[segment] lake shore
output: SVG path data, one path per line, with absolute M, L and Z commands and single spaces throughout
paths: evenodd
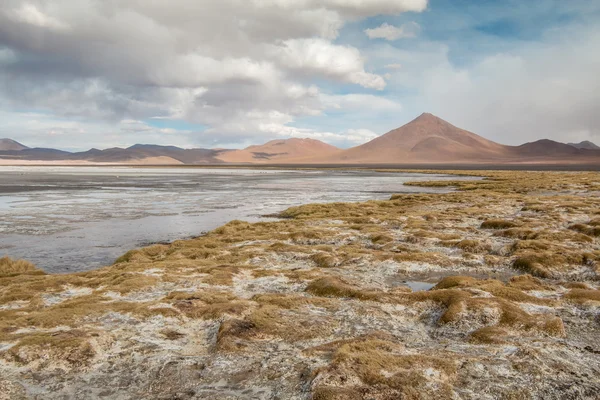
M 449 171 L 443 174 L 470 175 L 485 179 L 414 182 L 416 186 L 457 188 L 453 193 L 402 193 L 385 200 L 351 203 L 310 204 L 283 210 L 278 221 L 251 223 L 235 220 L 198 238 L 157 245 L 127 252 L 112 266 L 76 274 L 47 275 L 28 262 L 0 261 L 0 392 L 12 398 L 90 398 L 333 399 L 460 398 L 464 399 L 597 398 L 600 393 L 600 241 L 600 182 L 593 172 Z

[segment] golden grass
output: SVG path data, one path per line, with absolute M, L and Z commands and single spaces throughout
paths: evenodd
M 577 269 L 585 270 L 585 279 L 600 279 L 600 255 L 597 232 L 600 226 L 600 209 L 596 198 L 585 192 L 600 190 L 597 173 L 565 173 L 502 171 L 448 171 L 453 174 L 467 174 L 484 178 L 476 181 L 417 182 L 418 186 L 454 186 L 459 191 L 442 194 L 398 194 L 388 200 L 359 203 L 317 204 L 293 207 L 281 213 L 283 220 L 257 223 L 233 221 L 198 238 L 130 251 L 119 258 L 114 265 L 91 272 L 48 276 L 27 262 L 0 259 L 0 306 L 17 301 L 20 308 L 0 310 L 0 340 L 23 344 L 21 348 L 34 348 L 39 344 L 24 345 L 29 334 L 15 335 L 16 330 L 25 327 L 51 328 L 92 324 L 109 311 L 142 319 L 159 315 L 176 318 L 211 319 L 222 321 L 217 338 L 217 350 L 237 351 L 272 338 L 291 342 L 312 339 L 327 340 L 335 328 L 335 311 L 342 304 L 356 312 L 379 308 L 382 302 L 409 306 L 427 302 L 441 309 L 440 325 L 458 323 L 493 309 L 498 319 L 470 333 L 471 343 L 494 344 L 532 334 L 564 336 L 563 323 L 551 313 L 540 315 L 526 313 L 518 303 L 550 306 L 596 304 L 599 292 L 584 284 L 563 283 L 571 289 L 562 299 L 552 300 L 534 297 L 530 291 L 553 291 L 556 284 L 545 279 L 578 280 Z M 393 337 L 371 337 L 333 346 L 329 355 L 333 366 L 359 375 L 362 387 L 316 387 L 313 398 L 347 398 L 365 388 L 385 388 L 407 398 L 418 397 L 420 390 L 426 390 L 419 367 L 434 368 L 435 355 L 424 355 L 425 359 L 408 357 Z M 433 291 L 410 293 L 394 290 L 373 290 L 363 286 L 359 276 L 389 259 L 399 263 L 422 263 L 450 271 L 458 265 L 489 271 L 513 268 L 531 275 L 513 277 L 508 283 L 457 276 L 442 280 Z M 256 277 L 285 276 L 290 282 L 306 285 L 306 292 L 257 294 L 249 301 L 233 295 L 235 279 L 248 275 Z M 90 288 L 92 293 L 47 306 L 42 295 L 59 294 L 68 288 Z M 109 296 L 109 292 L 134 297 L 169 287 L 182 287 L 159 300 L 134 302 Z M 463 251 L 445 253 L 446 249 L 431 250 L 431 246 L 457 247 Z M 178 330 L 161 332 L 166 339 L 178 340 Z M 393 367 L 390 375 L 377 370 L 383 361 Z M 185 293 L 185 287 L 209 287 Z M 74 341 L 84 346 L 88 335 Z M 451 382 L 453 374 L 450 368 L 444 373 Z M 279 262 L 288 263 L 289 269 L 276 267 Z M 564 196 L 565 191 L 582 194 Z M 404 365 L 414 364 L 414 371 Z M 573 221 L 589 221 L 578 225 Z
M 512 264 L 515 269 L 532 275 L 537 277 L 544 278 L 551 278 L 553 274 L 544 264 L 549 261 L 548 258 L 542 255 L 533 253 L 521 256 L 514 260 L 513 264 Z
M 457 242 L 455 246 L 466 252 L 475 253 L 485 253 L 491 250 L 491 245 L 480 242 L 479 240 L 465 239 Z
M 306 291 L 316 296 L 327 297 L 355 298 L 362 300 L 376 300 L 381 296 L 377 293 L 372 291 L 365 291 L 348 284 L 343 280 L 339 278 L 331 276 L 315 279 L 307 286 Z
M 575 288 L 570 290 L 564 297 L 567 300 L 576 303 L 580 304 L 584 304 L 588 302 L 600 302 L 600 290 L 586 289 Z
M 247 301 L 239 299 L 234 295 L 228 292 L 208 291 L 193 292 L 195 293 L 177 292 L 172 292 L 164 298 L 165 300 L 173 302 L 174 307 L 180 311 L 184 315 L 189 318 L 202 319 L 215 319 L 220 318 L 225 315 L 240 315 L 250 306 Z
M 415 302 L 431 301 L 441 304 L 445 309 L 440 318 L 439 323 L 446 324 L 460 321 L 468 310 L 479 312 L 486 308 L 494 308 L 498 310 L 500 317 L 498 327 L 507 327 L 525 332 L 539 331 L 554 336 L 564 336 L 565 332 L 561 318 L 545 315 L 530 315 L 514 303 L 527 303 L 547 305 L 553 305 L 554 301 L 531 296 L 516 288 L 506 285 L 499 281 L 493 280 L 479 280 L 471 277 L 455 276 L 445 278 L 436 285 L 432 290 L 398 295 L 403 299 Z M 494 297 L 477 297 L 468 289 L 472 288 L 480 289 L 489 293 Z
M 33 333 L 26 335 L 22 335 L 18 337 L 18 342 L 6 352 L 5 357 L 19 364 L 27 364 L 33 361 L 39 360 L 46 364 L 51 363 L 56 363 L 57 360 L 62 360 L 74 367 L 79 367 L 88 365 L 95 356 L 95 352 L 89 341 L 90 333 L 80 330 L 74 329 L 67 331 L 62 331 L 43 333 Z
M 470 342 L 478 344 L 502 344 L 506 342 L 504 338 L 506 337 L 508 333 L 505 329 L 494 326 L 487 326 L 476 330 L 471 333 L 469 338 Z
M 600 227 L 596 225 L 597 226 L 593 226 L 584 224 L 574 224 L 570 226 L 569 225 L 569 229 L 576 231 L 589 236 L 600 236 Z
M 11 277 L 19 275 L 44 275 L 44 272 L 35 267 L 35 265 L 27 261 L 23 260 L 13 260 L 7 257 L 2 257 L 0 260 L 0 278 Z
M 327 253 L 323 252 L 319 252 L 310 256 L 310 259 L 315 263 L 318 268 L 330 268 L 335 267 L 339 265 L 339 260 L 333 256 Z
M 358 394 L 368 387 L 370 394 L 374 398 L 389 398 L 384 396 L 393 396 L 390 398 L 409 398 L 437 396 L 448 397 L 451 393 L 451 384 L 455 378 L 457 371 L 457 363 L 452 356 L 439 353 L 435 355 L 419 354 L 407 354 L 403 345 L 399 343 L 391 336 L 380 333 L 374 333 L 353 339 L 333 342 L 327 345 L 321 346 L 317 351 L 327 349 L 332 352 L 330 364 L 318 373 L 334 378 L 342 376 L 356 376 L 361 386 L 356 386 L 354 379 L 338 381 L 342 385 L 334 386 L 323 384 L 313 387 L 313 398 L 322 399 L 364 398 Z M 434 389 L 429 385 L 426 370 L 434 370 L 439 372 L 446 383 Z

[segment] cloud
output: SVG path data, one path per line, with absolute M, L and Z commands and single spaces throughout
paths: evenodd
M 286 68 L 307 74 L 321 75 L 360 85 L 367 88 L 382 90 L 385 86 L 385 80 L 380 76 L 364 71 L 364 61 L 358 49 L 348 46 L 335 45 L 322 39 L 313 38 L 311 39 L 296 39 L 283 42 L 281 46 L 277 46 L 273 49 L 273 53 Z
M 543 138 L 548 138 L 563 142 L 587 140 L 600 141 L 600 115 L 597 111 L 600 104 L 600 82 L 597 78 L 600 56 L 594 49 L 600 47 L 600 29 L 595 27 L 590 29 L 568 29 L 548 33 L 543 43 L 526 43 L 511 53 L 500 53 L 487 56 L 468 68 L 459 68 L 446 61 L 435 68 L 424 69 L 421 102 L 429 104 L 431 112 L 439 112 L 459 126 L 463 126 L 492 139 L 507 144 L 518 144 Z
M 324 106 L 319 96 L 325 87 L 327 92 L 383 90 L 386 85 L 385 79 L 370 69 L 367 60 L 358 47 L 333 43 L 347 23 L 378 15 L 397 15 L 404 12 L 420 12 L 426 8 L 427 0 L 252 0 L 245 2 L 234 0 L 150 2 L 143 0 L 126 0 L 115 2 L 100 2 L 92 0 L 5 0 L 0 7 L 0 104 L 5 110 L 33 109 L 51 113 L 56 119 L 85 118 L 102 125 L 113 124 L 119 128 L 122 120 L 145 120 L 156 117 L 185 120 L 208 127 L 203 133 L 195 133 L 197 143 L 234 142 L 237 134 L 241 141 L 268 139 L 274 130 L 263 128 L 271 124 L 287 126 L 300 118 L 324 114 Z
M 41 28 L 46 28 L 52 30 L 64 30 L 68 29 L 68 26 L 62 22 L 40 11 L 35 5 L 26 3 L 17 8 L 4 13 L 10 19 Z
M 401 38 L 413 38 L 417 36 L 421 29 L 420 25 L 415 22 L 409 22 L 399 26 L 395 26 L 384 23 L 378 27 L 364 30 L 365 34 L 371 39 L 384 39 L 389 41 L 393 41 L 397 40 Z

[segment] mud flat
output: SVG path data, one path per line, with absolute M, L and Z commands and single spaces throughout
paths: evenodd
M 294 399 L 597 399 L 600 395 L 600 182 L 597 173 L 561 172 L 468 171 L 484 180 L 414 182 L 416 186 L 458 189 L 449 193 L 397 194 L 386 200 L 351 203 L 313 204 L 286 209 L 277 221 L 252 223 L 233 221 L 201 237 L 129 251 L 112 265 L 95 271 L 51 276 L 25 261 L 0 260 L 0 398 Z

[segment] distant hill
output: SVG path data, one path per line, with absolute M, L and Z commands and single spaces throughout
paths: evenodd
M 520 156 L 525 157 L 545 158 L 550 157 L 576 157 L 582 154 L 581 150 L 570 145 L 546 139 L 536 141 L 514 147 L 514 152 Z
M 220 151 L 205 149 L 184 149 L 173 146 L 165 146 L 146 144 L 137 144 L 125 149 L 121 148 L 111 148 L 103 150 L 92 149 L 86 152 L 72 154 L 71 159 L 85 160 L 95 162 L 111 163 L 124 162 L 132 162 L 138 160 L 142 160 L 159 157 L 163 157 L 163 163 L 169 158 L 175 161 L 172 163 L 195 164 L 218 163 L 223 162 L 216 158 Z
M 0 151 L 22 151 L 20 150 L 28 149 L 28 147 L 14 140 L 6 138 L 2 138 L 1 140 L 0 138 Z
M 600 150 L 600 146 L 598 146 L 592 142 L 590 141 L 581 141 L 583 142 L 575 143 L 569 143 L 567 144 L 571 146 L 579 149 L 598 150 Z
M 429 113 L 425 113 L 406 124 L 366 143 L 349 149 L 343 150 L 318 140 L 294 138 L 273 140 L 261 145 L 253 145 L 241 150 L 215 149 L 185 149 L 174 146 L 164 146 L 149 144 L 137 144 L 127 148 L 91 149 L 84 152 L 72 153 L 53 149 L 29 148 L 11 139 L 0 139 L 0 164 L 14 164 L 32 162 L 39 163 L 94 164 L 98 163 L 123 164 L 221 164 L 225 163 L 246 164 L 600 164 L 600 148 L 591 142 L 583 142 L 576 144 L 566 144 L 544 139 L 517 146 L 502 145 L 455 126 Z
M 241 150 L 222 151 L 217 158 L 225 162 L 236 163 L 267 163 L 271 162 L 284 163 L 300 163 L 307 159 L 315 158 L 322 159 L 327 159 L 335 154 L 339 153 L 341 150 L 336 147 L 315 139 L 302 138 L 290 138 L 270 141 L 262 145 L 254 145 Z
M 13 163 L 36 161 L 44 161 L 54 163 L 64 162 L 70 164 L 108 163 L 115 164 L 121 163 L 136 164 L 213 164 L 224 162 L 215 157 L 222 151 L 206 149 L 184 149 L 173 146 L 166 146 L 138 144 L 127 148 L 111 148 L 103 150 L 93 149 L 83 152 L 68 152 L 54 149 L 38 148 L 25 148 L 18 150 L 0 150 L 0 160 L 9 160 Z

